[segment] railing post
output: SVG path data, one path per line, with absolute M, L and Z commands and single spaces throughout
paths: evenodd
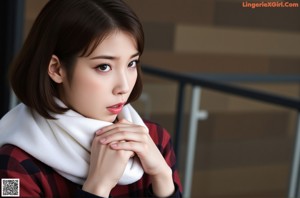
M 297 124 L 297 126 L 295 135 L 294 152 L 293 157 L 291 170 L 290 177 L 288 194 L 288 198 L 299 198 L 300 196 L 300 192 L 299 182 L 300 174 L 299 170 L 300 162 L 300 111 L 298 111 Z
M 192 180 L 193 170 L 195 154 L 196 144 L 197 134 L 198 122 L 199 120 L 203 120 L 207 118 L 207 113 L 206 111 L 202 111 L 200 110 L 201 90 L 199 86 L 193 86 L 192 92 L 192 96 L 190 118 L 190 123 L 189 128 L 187 148 L 186 159 L 185 177 L 184 180 L 184 188 L 183 197 L 186 198 L 191 198 Z
M 174 146 L 175 154 L 177 158 L 178 163 L 179 161 L 179 157 L 180 141 L 182 129 L 183 121 L 184 109 L 185 87 L 185 83 L 180 81 L 177 96 L 177 106 L 176 111 L 175 126 L 174 130 L 175 134 Z M 179 168 L 179 162 L 178 164 L 178 170 Z

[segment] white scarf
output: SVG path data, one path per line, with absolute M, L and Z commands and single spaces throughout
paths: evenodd
M 0 121 L 0 146 L 7 143 L 12 144 L 20 148 L 42 162 L 53 168 L 64 177 L 74 182 L 82 185 L 86 179 L 88 172 L 89 165 L 91 144 L 97 130 L 101 128 L 112 124 L 113 123 L 86 118 L 74 111 L 70 110 L 63 114 L 55 114 L 56 120 L 46 119 L 36 112 L 31 110 L 25 105 L 21 103 L 6 114 Z M 144 172 L 138 158 L 135 157 L 130 159 L 118 184 L 125 185 L 135 182 L 141 178 Z M 127 104 L 118 116 L 119 119 L 124 118 L 130 122 L 147 127 L 133 107 Z

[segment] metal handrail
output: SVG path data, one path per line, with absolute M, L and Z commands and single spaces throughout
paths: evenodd
M 253 90 L 249 88 L 244 88 L 232 85 L 226 84 L 222 82 L 204 77 L 204 76 L 200 77 L 194 74 L 182 73 L 175 72 L 162 69 L 146 65 L 142 65 L 142 71 L 145 73 L 154 75 L 173 80 L 177 81 L 184 84 L 189 84 L 196 85 L 207 88 L 239 96 L 257 100 L 282 106 L 287 108 L 291 108 L 296 109 L 300 112 L 300 100 L 295 99 L 282 96 L 271 93 L 267 93 L 262 91 Z M 293 75 L 296 82 L 300 81 L 300 76 L 296 77 Z
M 237 75 L 221 75 L 211 74 L 207 75 L 203 74 L 196 74 L 180 73 L 166 70 L 146 65 L 142 65 L 143 72 L 152 75 L 154 75 L 179 82 L 178 98 L 177 103 L 175 126 L 175 136 L 174 147 L 176 155 L 178 157 L 179 149 L 179 143 L 183 119 L 183 110 L 185 86 L 186 84 L 190 84 L 194 86 L 203 87 L 214 90 L 243 97 L 277 105 L 288 108 L 291 108 L 298 111 L 297 125 L 293 159 L 290 176 L 288 195 L 289 198 L 300 198 L 300 168 L 299 170 L 300 162 L 300 99 L 290 98 L 271 93 L 240 87 L 223 82 L 233 81 L 244 82 L 279 82 L 283 83 L 300 82 L 300 75 L 243 75 L 245 76 Z M 186 197 L 190 196 L 191 181 L 185 182 L 188 187 L 188 193 L 185 193 Z M 191 133 L 195 133 L 195 126 L 188 134 L 192 137 Z M 186 161 L 191 161 L 189 164 L 193 163 L 193 159 Z M 189 169 L 189 173 L 185 176 L 191 175 L 190 171 Z M 193 96 L 194 94 L 194 88 L 193 90 Z M 192 103 L 196 103 L 193 100 Z M 199 111 L 198 107 L 196 111 Z M 194 137 L 190 138 L 188 139 L 193 139 Z M 187 180 L 187 177 L 184 179 Z

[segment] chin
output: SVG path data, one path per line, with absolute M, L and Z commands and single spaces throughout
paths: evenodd
M 104 119 L 102 118 L 103 119 L 98 119 L 100 120 L 113 123 L 114 122 L 116 121 L 117 117 L 116 115 L 112 115 L 114 116 L 109 116 Z
M 106 116 L 85 116 L 85 117 L 101 121 L 110 122 L 112 123 L 116 120 L 117 116 L 118 115 L 108 115 Z

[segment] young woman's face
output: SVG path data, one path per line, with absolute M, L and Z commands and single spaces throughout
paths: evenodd
M 137 49 L 135 40 L 128 34 L 121 31 L 117 31 L 106 37 L 88 57 L 79 57 L 75 64 L 73 76 L 71 83 L 68 83 L 67 79 L 64 79 L 63 86 L 63 93 L 62 97 L 63 101 L 76 111 L 86 117 L 110 122 L 114 121 L 124 105 L 128 99 L 137 79 L 137 65 L 139 58 L 139 53 Z

